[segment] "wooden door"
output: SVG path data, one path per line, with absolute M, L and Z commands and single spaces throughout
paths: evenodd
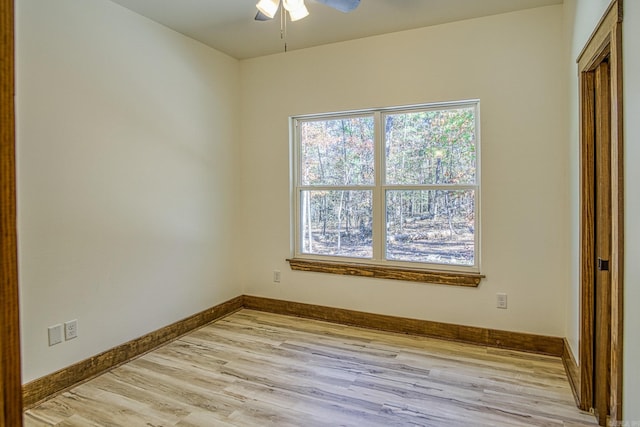
M 594 281 L 594 342 L 593 407 L 595 415 L 601 425 L 605 425 L 609 411 L 611 363 L 611 276 L 609 267 L 611 256 L 611 112 L 610 79 L 608 58 L 606 58 L 593 70 L 595 83 L 594 87 L 595 115 L 594 121 L 595 151 L 594 213 L 594 236 L 595 240 L 594 263 L 596 267 Z

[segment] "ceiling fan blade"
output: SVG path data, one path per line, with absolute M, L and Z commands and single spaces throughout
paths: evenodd
M 315 0 L 318 2 L 326 5 L 340 11 L 345 13 L 350 12 L 356 9 L 360 3 L 360 0 Z
M 258 11 L 255 17 L 255 20 L 258 21 L 267 21 L 272 19 L 274 18 L 270 18 L 266 15 L 259 11 Z

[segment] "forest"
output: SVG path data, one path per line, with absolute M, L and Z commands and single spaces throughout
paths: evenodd
M 300 166 L 299 173 L 300 249 L 302 253 L 363 258 L 373 258 L 374 238 L 384 241 L 384 259 L 390 260 L 471 266 L 475 264 L 475 209 L 477 186 L 477 161 L 475 104 L 452 108 L 414 110 L 382 113 L 378 131 L 374 115 L 370 114 L 300 121 Z M 384 215 L 382 222 L 377 217 Z

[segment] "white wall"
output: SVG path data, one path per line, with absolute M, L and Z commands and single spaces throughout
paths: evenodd
M 243 258 L 248 260 L 240 275 L 246 294 L 429 320 L 559 336 L 564 336 L 565 311 L 569 276 L 569 216 L 566 129 L 567 96 L 562 33 L 562 6 L 552 6 L 274 55 L 242 62 L 242 204 Z M 482 135 L 482 271 L 487 277 L 477 289 L 290 271 L 285 259 L 290 256 L 289 169 L 288 119 L 291 115 L 471 98 L 481 99 Z M 509 310 L 495 309 L 495 292 L 509 293 Z M 275 285 L 271 281 L 274 268 L 282 271 L 282 283 Z
M 640 311 L 638 307 L 640 300 L 640 224 L 640 192 L 638 186 L 640 182 L 640 124 L 637 119 L 640 115 L 640 1 L 628 0 L 624 4 L 623 39 L 624 83 L 625 178 L 625 222 L 624 293 L 624 346 L 623 415 L 625 420 L 634 421 L 640 426 L 640 333 Z
M 29 381 L 222 302 L 243 293 L 234 278 L 233 259 L 238 124 L 239 62 L 105 0 L 17 1 L 17 144 L 19 257 L 22 325 L 23 381 Z M 47 345 L 47 326 L 78 318 L 79 338 L 51 347 Z

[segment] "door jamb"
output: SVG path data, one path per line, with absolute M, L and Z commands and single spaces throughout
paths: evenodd
M 0 239 L 0 322 L 1 326 L 0 331 L 0 426 L 22 427 L 22 391 L 21 382 L 18 286 L 16 213 L 15 146 L 15 53 L 14 30 L 14 0 L 0 0 Z
M 593 163 L 595 142 L 594 125 L 593 69 L 609 55 L 611 79 L 611 223 L 612 239 L 610 270 L 611 274 L 611 356 L 610 415 L 612 424 L 622 421 L 622 366 L 623 324 L 623 153 L 622 56 L 622 0 L 613 0 L 577 60 L 580 86 L 580 231 L 580 324 L 580 367 L 579 408 L 590 411 L 593 400 L 593 335 L 595 326 L 592 310 L 594 306 L 593 284 L 595 272 L 595 252 L 593 227 L 595 222 L 593 184 L 595 177 Z

